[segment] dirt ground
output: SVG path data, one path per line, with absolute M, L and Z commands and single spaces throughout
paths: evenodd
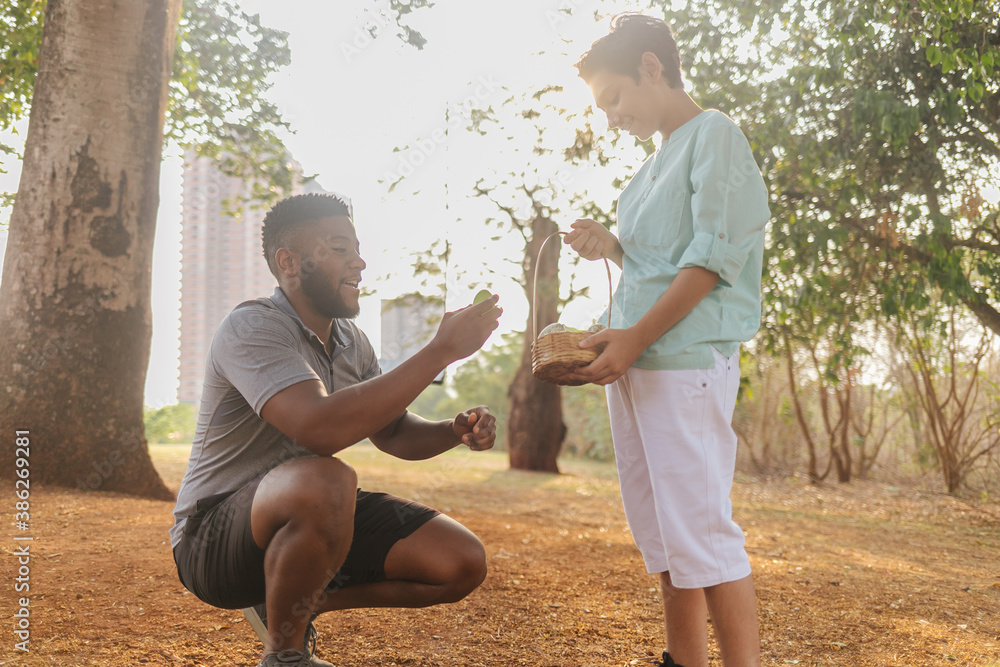
M 555 667 L 647 665 L 662 649 L 662 612 L 653 577 L 646 574 L 626 527 L 611 466 L 564 462 L 565 474 L 559 476 L 508 472 L 503 454 L 452 453 L 431 462 L 400 463 L 362 446 L 344 456 L 356 466 L 364 487 L 402 494 L 442 509 L 477 533 L 487 547 L 490 573 L 482 587 L 461 603 L 420 610 L 357 610 L 319 618 L 319 655 L 341 667 L 382 666 L 536 666 Z M 868 483 L 814 487 L 792 481 L 738 481 L 733 496 L 736 517 L 747 533 L 759 599 L 764 665 L 959 665 L 1000 667 L 1000 505 L 964 501 L 923 490 Z M 3 613 L 5 630 L 0 637 L 0 665 L 124 665 L 255 666 L 261 647 L 239 611 L 211 609 L 186 592 L 177 580 L 167 540 L 172 504 L 110 494 L 51 489 L 31 489 L 30 654 L 16 651 L 11 625 L 17 564 L 12 528 L 2 545 Z M 187 455 L 182 448 L 154 448 L 154 457 L 167 483 L 177 489 Z M 13 500 L 0 511 L 5 526 L 13 526 Z

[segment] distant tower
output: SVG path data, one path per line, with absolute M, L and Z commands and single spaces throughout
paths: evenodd
M 183 177 L 181 293 L 179 402 L 198 404 L 200 400 L 207 354 L 217 327 L 234 306 L 246 300 L 271 294 L 277 280 L 269 271 L 261 249 L 261 228 L 266 209 L 242 205 L 239 218 L 224 213 L 224 200 L 237 201 L 247 189 L 242 180 L 224 175 L 210 159 L 196 156 L 192 149 L 186 152 Z M 305 184 L 297 184 L 292 193 L 324 192 L 313 180 Z M 301 166 L 292 159 L 293 168 L 301 178 Z
M 416 353 L 432 339 L 442 318 L 445 308 L 444 299 L 432 297 L 417 293 L 410 293 L 394 299 L 381 301 L 381 351 L 379 362 L 382 372 L 388 372 Z M 443 382 L 444 370 L 433 381 L 437 383 Z

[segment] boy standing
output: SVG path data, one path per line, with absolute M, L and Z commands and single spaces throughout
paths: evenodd
M 626 186 L 618 201 L 618 238 L 590 218 L 575 221 L 564 241 L 586 259 L 609 258 L 623 269 L 611 307 L 612 327 L 581 341 L 581 347 L 607 344 L 598 359 L 578 372 L 578 379 L 605 385 L 626 519 L 649 572 L 660 575 L 668 647 L 659 666 L 708 667 L 706 615 L 710 613 L 725 666 L 759 666 L 759 635 L 754 588 L 742 530 L 732 520 L 731 492 L 737 440 L 731 424 L 739 383 L 739 345 L 757 333 L 761 314 L 760 287 L 765 226 L 768 218 L 767 193 L 746 138 L 731 120 L 718 111 L 701 109 L 683 89 L 677 48 L 669 27 L 659 19 L 633 14 L 615 18 L 610 34 L 596 41 L 576 66 L 611 125 L 645 141 L 658 131 L 663 141 Z

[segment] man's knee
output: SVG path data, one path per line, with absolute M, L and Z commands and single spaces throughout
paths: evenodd
M 466 597 L 483 583 L 487 574 L 487 567 L 485 550 L 480 540 L 474 536 L 469 539 L 465 540 L 461 546 L 453 551 L 452 575 L 449 579 L 443 602 L 456 602 Z
M 338 459 L 320 457 L 315 459 L 302 459 L 303 463 L 287 481 L 288 486 L 287 498 L 291 521 L 313 523 L 322 528 L 329 526 L 341 526 L 353 532 L 353 521 L 357 492 L 357 475 L 350 465 Z
M 308 457 L 287 462 L 269 472 L 264 481 L 277 487 L 277 492 L 292 502 L 291 508 L 337 505 L 342 504 L 346 499 L 353 508 L 357 490 L 357 475 L 352 467 L 341 459 L 325 457 Z
M 346 462 L 336 458 L 317 457 L 318 465 L 314 464 L 310 472 L 315 479 L 303 481 L 315 482 L 315 486 L 324 487 L 333 494 L 333 499 L 339 501 L 346 499 L 353 509 L 357 494 L 358 480 L 356 471 Z
M 349 489 L 353 493 L 357 487 L 357 474 L 351 465 L 341 459 L 333 457 L 307 457 L 296 460 L 302 468 L 301 479 L 305 482 L 324 482 L 335 487 Z
M 349 534 L 353 532 L 353 520 L 357 490 L 357 475 L 350 465 L 338 459 L 325 457 L 308 457 L 287 462 L 270 471 L 263 479 L 254 498 L 252 512 L 252 525 L 255 541 L 264 548 L 276 532 L 286 526 L 291 526 L 297 530 L 310 527 L 324 534 L 328 542 L 341 542 L 345 531 Z

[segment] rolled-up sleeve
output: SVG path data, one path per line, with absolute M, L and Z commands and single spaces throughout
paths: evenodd
M 684 253 L 679 264 L 679 268 L 702 267 L 719 275 L 722 282 L 725 286 L 732 286 L 738 278 L 748 257 L 748 251 L 728 243 L 728 235 L 723 232 L 712 233 L 700 231 L 695 233 L 693 240 Z
M 690 175 L 693 237 L 678 263 L 678 268 L 701 267 L 718 274 L 723 285 L 729 287 L 733 286 L 741 274 L 750 252 L 763 232 L 768 217 L 766 192 L 762 187 L 758 169 L 749 145 L 741 133 L 726 127 L 704 134 L 694 152 Z

